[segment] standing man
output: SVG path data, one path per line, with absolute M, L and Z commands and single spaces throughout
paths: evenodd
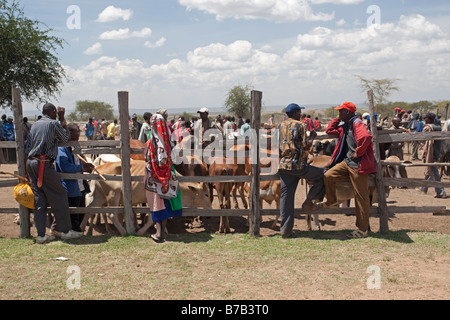
M 144 123 L 142 124 L 139 136 L 139 140 L 143 142 L 144 143 L 146 143 L 148 139 L 150 128 L 150 118 L 152 117 L 152 113 L 148 112 L 145 112 L 143 116 L 144 118 Z
M 337 207 L 336 186 L 337 182 L 350 178 L 355 194 L 356 220 L 356 225 L 357 229 L 348 235 L 349 238 L 361 238 L 368 237 L 370 209 L 370 202 L 368 184 L 368 180 L 369 174 L 377 171 L 372 142 L 372 136 L 367 129 L 363 122 L 355 115 L 356 107 L 352 102 L 347 102 L 334 109 L 339 111 L 339 117 L 332 120 L 325 131 L 329 135 L 338 135 L 339 137 L 335 150 L 332 156 L 330 169 L 324 174 L 324 179 L 327 201 L 322 207 Z
M 294 215 L 294 205 L 295 195 L 298 183 L 301 178 L 313 181 L 313 185 L 307 194 L 307 198 L 302 206 L 302 210 L 318 210 L 319 206 L 313 203 L 313 200 L 319 200 L 323 199 L 324 193 L 323 178 L 324 170 L 307 164 L 307 150 L 311 147 L 314 139 L 317 135 L 313 130 L 308 139 L 306 135 L 306 126 L 301 120 L 301 107 L 296 104 L 289 104 L 285 111 L 289 118 L 280 124 L 280 163 L 279 172 L 281 184 L 280 214 L 281 222 L 280 230 L 282 238 L 287 238 L 293 235 Z
M 94 139 L 94 135 L 95 127 L 93 123 L 93 118 L 90 117 L 88 120 L 88 124 L 87 122 L 84 127 L 85 134 L 88 140 L 92 140 Z
M 207 130 L 211 128 L 211 123 L 209 119 L 209 111 L 208 109 L 204 107 L 196 112 L 200 114 L 200 118 L 199 120 L 195 122 L 194 129 L 194 133 L 197 138 L 198 136 L 198 142 L 201 146 L 202 150 L 212 142 L 211 140 L 210 142 L 210 137 L 205 137 L 205 134 Z M 204 139 L 207 138 L 208 140 Z
M 108 128 L 107 130 L 108 126 L 108 122 L 103 118 L 100 124 L 100 132 L 103 138 L 101 139 L 105 139 L 107 138 Z
M 116 130 L 117 122 L 119 122 L 115 119 L 112 123 L 108 125 L 107 130 L 107 140 L 115 140 Z
M 440 152 L 440 140 L 427 140 L 425 143 L 422 157 L 423 163 L 434 163 L 439 161 L 441 155 Z M 425 124 L 423 128 L 423 132 L 442 131 L 442 127 L 434 122 L 436 117 L 434 113 L 427 113 L 424 117 Z M 441 181 L 441 179 L 438 168 L 435 166 L 428 167 L 427 165 L 425 172 L 425 180 L 430 181 Z M 435 198 L 442 198 L 446 200 L 447 196 L 444 188 L 440 187 L 436 187 L 435 190 L 436 193 Z M 418 187 L 419 190 L 426 194 L 428 190 L 428 187 Z
M 67 142 L 69 138 L 69 133 L 67 129 L 67 124 L 64 117 L 65 113 L 65 109 L 60 107 L 56 108 L 52 103 L 46 103 L 43 108 L 43 117 L 33 125 L 25 145 L 25 154 L 27 155 L 26 166 L 27 173 L 30 179 L 30 184 L 35 196 L 35 203 L 34 220 L 37 231 L 36 243 L 42 244 L 55 239 L 55 235 L 46 235 L 47 202 L 53 210 L 54 220 L 51 229 L 64 240 L 78 238 L 84 234 L 72 230 L 67 193 L 62 184 L 61 180 L 54 167 L 54 162 L 58 153 L 58 141 Z M 59 121 L 56 120 L 58 114 Z
M 132 121 L 130 124 L 130 135 L 131 139 L 135 139 L 135 140 L 139 139 L 139 137 L 142 125 L 139 121 L 138 123 L 138 117 L 136 113 L 135 112 L 132 116 Z
M 83 165 L 78 157 L 74 157 L 72 147 L 58 147 L 58 154 L 55 163 L 57 173 L 58 172 L 67 173 L 90 172 L 94 169 L 94 165 L 90 163 L 84 163 Z M 85 195 L 87 192 L 87 184 L 82 180 L 73 180 L 63 179 L 62 184 L 67 192 L 69 205 L 71 207 L 85 207 Z M 85 214 L 73 214 L 70 216 L 71 220 L 72 228 L 74 231 L 81 232 L 80 226 Z M 78 141 L 80 136 L 80 128 L 74 123 L 70 123 L 68 126 L 70 136 L 68 141 Z

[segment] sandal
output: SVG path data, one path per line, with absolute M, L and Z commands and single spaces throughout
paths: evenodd
M 368 237 L 368 231 L 364 232 L 360 230 L 353 230 L 349 235 L 348 233 L 347 238 L 354 239 L 364 238 Z
M 156 236 L 156 234 L 152 234 L 151 237 L 156 243 L 161 243 L 165 241 L 165 239 L 161 237 Z

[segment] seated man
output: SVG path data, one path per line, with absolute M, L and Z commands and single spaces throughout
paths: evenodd
M 348 235 L 349 238 L 360 238 L 368 236 L 370 209 L 370 202 L 368 186 L 368 180 L 369 174 L 377 171 L 377 166 L 374 157 L 372 142 L 372 136 L 368 131 L 362 120 L 355 116 L 356 106 L 349 101 L 334 109 L 339 111 L 339 117 L 332 120 L 325 131 L 329 135 L 338 135 L 339 137 L 335 150 L 332 156 L 330 169 L 324 174 L 324 180 L 327 202 L 323 204 L 323 207 L 337 207 L 336 186 L 336 182 L 346 180 L 349 178 L 353 186 L 355 196 L 356 218 L 356 223 L 357 229 Z

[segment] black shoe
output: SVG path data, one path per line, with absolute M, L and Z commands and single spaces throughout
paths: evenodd
M 281 234 L 282 238 L 284 239 L 291 238 L 295 236 L 295 232 L 293 231 L 287 234 Z
M 156 243 L 162 243 L 166 240 L 164 238 L 156 236 L 156 234 L 152 234 L 151 237 Z

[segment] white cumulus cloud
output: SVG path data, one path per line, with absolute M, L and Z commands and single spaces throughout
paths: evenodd
M 121 19 L 125 21 L 127 21 L 132 17 L 133 13 L 133 11 L 129 9 L 125 9 L 117 8 L 113 6 L 109 6 L 103 10 L 98 16 L 97 22 L 103 22 L 101 23 L 115 21 Z
M 155 43 L 154 44 L 149 41 L 146 41 L 144 45 L 147 47 L 153 49 L 151 48 L 156 48 L 161 47 L 165 44 L 166 40 L 166 38 L 164 37 L 162 37 Z
M 84 54 L 87 55 L 92 55 L 101 54 L 102 52 L 102 44 L 99 42 L 96 43 L 84 51 Z
M 279 22 L 302 21 L 328 21 L 334 19 L 334 13 L 325 13 L 321 12 L 315 13 L 311 7 L 310 2 L 305 0 L 248 0 L 244 1 L 228 0 L 179 0 L 179 3 L 184 6 L 189 10 L 195 9 L 216 15 L 216 19 L 221 20 L 226 18 L 243 19 L 262 19 Z M 337 1 L 340 2 L 347 2 L 349 1 Z
M 138 31 L 132 31 L 131 32 L 129 28 L 119 28 L 121 29 L 103 32 L 99 37 L 99 39 L 104 40 L 123 40 L 135 37 L 141 38 L 150 36 L 152 34 L 152 30 L 149 28 L 144 28 Z

